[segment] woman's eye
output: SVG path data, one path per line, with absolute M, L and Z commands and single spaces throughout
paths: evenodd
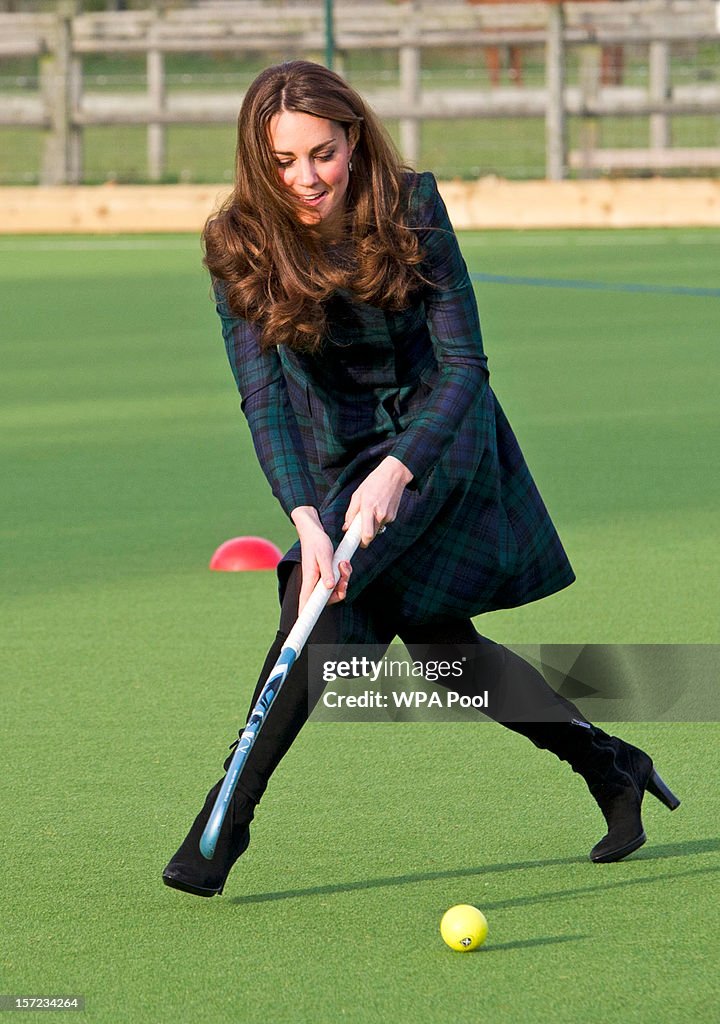
M 314 158 L 322 162 L 327 162 L 331 160 L 336 156 L 335 151 L 331 151 L 319 154 Z M 279 169 L 284 170 L 292 166 L 295 161 L 291 159 L 286 161 L 277 160 L 276 162 Z

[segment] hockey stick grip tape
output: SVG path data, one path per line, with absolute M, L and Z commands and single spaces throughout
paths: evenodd
M 340 562 L 351 560 L 360 543 L 362 527 L 360 512 L 358 513 L 335 551 L 332 562 L 333 577 L 335 582 L 332 588 L 326 587 L 322 580 L 318 581 L 311 595 L 284 643 L 283 648 L 291 647 L 297 655 L 304 646 L 322 611 L 326 605 L 340 576 L 339 567 Z

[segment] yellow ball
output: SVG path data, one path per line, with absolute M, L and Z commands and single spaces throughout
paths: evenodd
M 440 924 L 440 932 L 445 943 L 454 950 L 463 952 L 474 950 L 485 941 L 488 931 L 488 923 L 483 913 L 474 906 L 462 904 L 451 907 L 444 914 Z

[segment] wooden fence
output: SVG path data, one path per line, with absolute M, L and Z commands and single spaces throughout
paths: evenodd
M 374 49 L 397 50 L 400 88 L 364 92 L 382 118 L 399 120 L 401 148 L 408 163 L 417 163 L 421 123 L 426 119 L 535 117 L 545 119 L 546 176 L 554 181 L 566 177 L 571 167 L 591 173 L 596 169 L 643 168 L 652 170 L 712 168 L 720 166 L 720 148 L 674 148 L 670 146 L 669 118 L 681 115 L 720 114 L 720 84 L 670 85 L 670 46 L 683 42 L 716 44 L 720 55 L 720 5 L 713 0 L 645 0 L 515 3 L 433 3 L 428 0 L 398 0 L 397 4 L 336 2 L 334 31 L 337 53 Z M 165 74 L 165 56 L 170 53 L 263 52 L 298 56 L 323 53 L 326 40 L 323 2 L 312 0 L 300 7 L 270 7 L 257 0 L 219 0 L 196 8 L 76 14 L 72 0 L 60 0 L 56 15 L 0 14 L 0 57 L 32 56 L 38 59 L 40 86 L 35 96 L 5 95 L 0 102 L 0 126 L 41 128 L 46 133 L 40 180 L 45 184 L 79 183 L 83 176 L 83 129 L 95 125 L 136 124 L 147 126 L 148 179 L 161 180 L 165 170 L 165 138 L 167 125 L 234 122 L 242 96 L 235 93 L 168 92 Z M 422 87 L 422 52 L 433 47 L 487 47 L 508 46 L 545 48 L 545 83 L 539 88 L 435 90 Z M 145 54 L 148 87 L 144 94 L 92 94 L 83 91 L 83 58 L 95 54 Z M 648 48 L 648 88 L 601 84 L 601 48 L 629 44 Z M 595 147 L 597 120 L 608 117 L 644 116 L 650 119 L 650 147 L 611 151 Z M 579 151 L 568 152 L 567 125 L 570 116 L 581 117 L 587 126 Z M 580 48 L 579 85 L 567 85 L 568 52 Z

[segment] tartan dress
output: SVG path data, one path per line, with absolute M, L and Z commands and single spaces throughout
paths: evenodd
M 424 258 L 419 270 L 431 284 L 421 287 L 408 308 L 396 313 L 353 301 L 349 294 L 339 291 L 328 301 L 328 332 L 318 353 L 299 353 L 283 347 L 260 350 L 257 326 L 230 314 L 220 281 L 214 287 L 227 352 L 260 463 L 275 496 L 287 514 L 300 505 L 316 506 L 326 531 L 337 545 L 352 492 L 388 454 L 397 457 L 415 477 L 404 491 L 396 520 L 355 556 L 346 602 L 351 605 L 374 580 L 382 587 L 382 599 L 395 618 L 411 623 L 463 617 L 527 603 L 567 587 L 576 578 L 511 428 L 491 387 L 473 287 L 433 174 L 407 174 L 408 224 L 417 229 Z M 298 541 L 278 565 L 281 595 L 290 570 L 301 559 Z

